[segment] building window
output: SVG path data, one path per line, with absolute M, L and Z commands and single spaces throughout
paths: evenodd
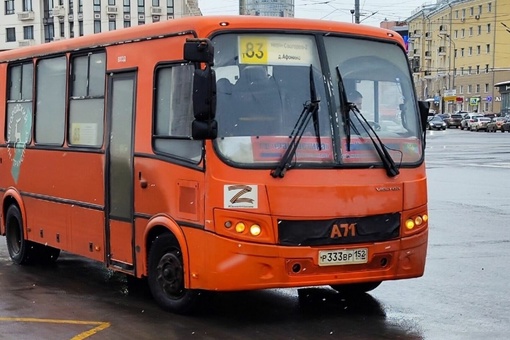
M 16 35 L 15 28 L 13 27 L 10 27 L 6 28 L 6 42 L 12 42 L 16 41 Z
M 74 24 L 75 23 L 71 22 L 69 24 L 69 37 L 72 38 L 74 37 Z
M 167 0 L 167 14 L 174 14 L 174 0 Z
M 480 84 L 476 84 L 476 93 L 480 93 Z
M 15 12 L 14 4 L 14 0 L 5 0 L 5 15 L 7 15 L 14 14 Z
M 469 36 L 472 36 L 473 34 L 473 27 L 470 27 L 469 30 Z
M 467 93 L 470 94 L 472 93 L 472 85 L 470 84 L 468 85 L 467 86 Z
M 464 48 L 461 48 L 461 57 L 464 57 Z
M 480 55 L 481 53 L 481 46 L 479 45 L 477 45 L 477 55 Z
M 484 89 L 485 93 L 487 93 L 489 92 L 489 85 L 487 82 L 485 85 L 485 91 Z
M 482 7 L 484 6 L 480 5 L 478 7 L 478 14 L 481 15 L 482 13 Z
M 138 0 L 138 13 L 143 14 L 145 13 L 145 7 L 144 0 Z
M 469 66 L 468 69 L 468 75 L 471 75 L 472 73 L 472 66 Z
M 160 5 L 160 4 L 159 0 L 152 0 L 152 6 L 157 7 L 161 6 Z
M 33 26 L 24 26 L 23 29 L 24 35 L 24 39 L 26 40 L 30 40 L 34 39 L 33 28 Z
M 482 31 L 482 26 L 480 25 L 478 25 L 478 35 L 481 35 Z
M 109 31 L 117 30 L 116 29 L 116 22 L 113 18 L 113 20 L 109 20 Z
M 127 14 L 131 13 L 130 12 L 130 0 L 124 0 L 123 3 L 123 12 Z
M 83 13 L 83 0 L 78 0 L 78 13 Z
M 472 48 L 471 45 L 468 49 L 468 56 L 472 56 Z
M 480 74 L 480 65 L 477 65 L 476 68 L 476 74 Z
M 68 2 L 68 6 L 69 14 L 71 15 L 73 14 L 74 6 L 74 0 L 69 0 Z
M 78 22 L 79 30 L 79 36 L 83 36 L 84 35 L 83 22 L 84 21 L 80 21 Z
M 124 28 L 128 28 L 131 27 L 131 21 L 129 20 L 124 20 Z
M 490 52 L 490 44 L 487 44 L 486 47 L 486 53 L 489 54 Z
M 486 64 L 485 67 L 485 73 L 489 73 L 489 64 Z
M 461 29 L 461 38 L 464 38 L 465 36 L 465 29 Z
M 116 0 L 108 0 L 108 5 L 114 6 L 116 4 L 115 1 Z
M 45 25 L 44 26 L 44 32 L 45 42 L 49 42 L 54 40 L 54 27 L 53 23 L 49 23 Z
M 491 25 L 489 22 L 487 25 L 487 33 L 490 33 L 491 31 Z
M 470 16 L 473 16 L 474 14 L 474 7 L 470 7 Z
M 100 33 L 101 31 L 101 21 L 99 20 L 94 20 L 94 33 Z
M 23 0 L 23 11 L 33 11 L 32 0 Z
M 65 37 L 65 31 L 64 31 L 65 29 L 64 22 L 62 22 L 59 24 L 60 30 L 60 37 Z
M 93 11 L 96 12 L 100 12 L 101 10 L 101 0 L 93 0 Z
M 488 3 L 487 6 L 487 11 L 490 12 L 492 11 L 492 3 Z

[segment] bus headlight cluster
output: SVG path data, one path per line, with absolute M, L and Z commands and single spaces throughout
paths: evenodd
M 245 233 L 247 231 L 252 236 L 258 236 L 261 234 L 262 230 L 261 226 L 255 223 L 247 223 L 240 221 L 241 222 L 232 223 L 232 221 L 228 220 L 229 221 L 225 221 L 224 225 L 226 229 L 231 229 L 233 226 L 236 233 L 241 234 Z
M 424 215 L 413 216 L 415 217 L 410 218 L 405 221 L 405 225 L 406 229 L 411 230 L 412 230 L 416 227 L 418 227 L 427 222 L 428 220 L 428 215 L 426 214 L 422 214 Z

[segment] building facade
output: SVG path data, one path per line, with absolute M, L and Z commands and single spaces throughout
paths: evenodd
M 0 11 L 0 51 L 19 47 L 32 45 L 112 30 L 182 17 L 201 15 L 197 0 L 2 0 L 4 6 Z
M 455 112 L 460 110 L 472 112 L 500 113 L 503 99 L 497 84 L 510 81 L 510 28 L 510 18 L 505 24 L 505 19 L 510 17 L 510 1 L 492 0 L 439 0 L 436 4 L 423 6 L 416 10 L 407 20 L 409 28 L 409 56 L 419 99 L 430 101 L 433 109 L 439 112 Z
M 285 17 L 294 17 L 294 0 L 239 0 L 239 13 L 242 15 L 268 16 Z

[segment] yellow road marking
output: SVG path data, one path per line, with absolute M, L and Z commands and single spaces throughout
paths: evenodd
M 0 321 L 20 322 L 33 323 L 41 323 L 64 324 L 80 325 L 97 326 L 92 329 L 81 333 L 77 335 L 69 340 L 82 340 L 87 338 L 111 326 L 110 322 L 99 322 L 89 321 L 71 320 L 51 319 L 29 318 L 5 317 L 0 317 Z

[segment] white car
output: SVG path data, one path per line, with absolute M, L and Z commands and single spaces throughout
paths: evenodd
M 471 131 L 487 130 L 487 125 L 488 124 L 491 122 L 491 118 L 485 117 L 473 117 L 469 123 L 469 127 Z

